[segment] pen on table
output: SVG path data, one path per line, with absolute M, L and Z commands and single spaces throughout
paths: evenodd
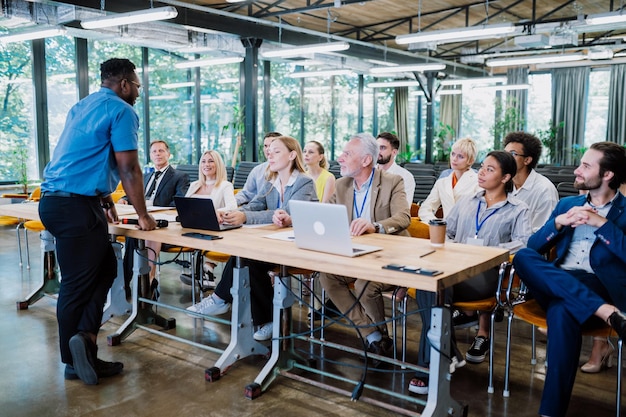
M 419 256 L 419 258 L 423 258 L 423 257 L 427 256 L 436 252 L 436 250 L 432 250 Z

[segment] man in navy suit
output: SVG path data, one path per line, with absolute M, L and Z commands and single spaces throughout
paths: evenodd
M 529 239 L 527 248 L 518 251 L 513 262 L 518 274 L 547 314 L 549 341 L 547 348 L 547 371 L 539 414 L 551 417 L 560 417 L 566 414 L 578 366 L 583 329 L 598 327 L 605 323 L 610 324 L 621 338 L 626 337 L 626 316 L 619 311 L 626 311 L 626 198 L 617 190 L 626 180 L 626 148 L 611 142 L 600 142 L 592 145 L 582 156 L 580 166 L 574 171 L 575 177 L 574 187 L 588 192 L 584 195 L 564 198 L 560 200 L 547 223 Z M 544 256 L 555 246 L 557 255 L 555 261 L 547 261 Z
M 168 144 L 165 141 L 157 140 L 150 143 L 150 158 L 155 168 L 154 172 L 150 175 L 144 177 L 144 190 L 146 206 L 175 207 L 174 197 L 179 196 L 184 197 L 189 186 L 189 178 L 187 174 L 176 170 L 168 164 L 171 155 Z M 124 259 L 124 273 L 127 289 L 132 278 L 134 261 L 133 254 L 137 246 L 137 241 L 134 239 L 126 239 Z M 152 280 L 151 287 L 154 291 L 158 285 L 157 280 Z M 121 198 L 118 203 L 125 204 L 129 202 L 126 198 Z

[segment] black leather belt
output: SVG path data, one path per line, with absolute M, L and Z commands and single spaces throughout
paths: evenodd
M 42 196 L 61 197 L 73 197 L 78 198 L 95 199 L 100 197 L 92 196 L 88 196 L 72 193 L 61 191 L 47 191 L 42 194 Z

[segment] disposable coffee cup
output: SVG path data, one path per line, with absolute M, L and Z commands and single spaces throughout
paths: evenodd
M 445 242 L 446 234 L 446 221 L 438 219 L 434 219 L 429 221 L 429 230 L 431 246 L 436 247 L 443 247 Z

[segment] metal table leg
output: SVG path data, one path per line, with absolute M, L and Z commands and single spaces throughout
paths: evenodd
M 148 264 L 147 250 L 145 247 L 145 241 L 139 239 L 137 248 L 134 257 L 133 277 L 131 281 L 132 295 L 132 312 L 125 322 L 118 328 L 117 332 L 108 336 L 107 341 L 110 346 L 118 345 L 135 330 L 136 326 L 148 324 L 156 324 L 164 329 L 173 329 L 176 325 L 176 321 L 172 318 L 167 319 L 155 313 L 152 307 L 151 292 L 149 280 L 149 276 L 150 268 Z
M 451 335 L 453 329 L 451 325 L 451 314 L 449 309 L 440 307 L 433 307 L 431 315 L 431 327 L 428 333 L 428 338 L 431 344 L 431 353 L 429 383 L 429 390 L 427 404 L 421 416 L 430 417 L 467 416 L 467 406 L 463 406 L 450 397 L 450 385 L 451 375 L 449 371 L 450 359 L 453 353 L 453 349 Z
M 233 271 L 233 284 L 231 289 L 231 293 L 233 298 L 231 322 L 231 337 L 229 345 L 214 366 L 205 370 L 205 380 L 212 382 L 217 381 L 223 373 L 225 373 L 234 362 L 245 357 L 252 355 L 267 355 L 269 352 L 268 348 L 262 344 L 253 339 L 254 330 L 252 322 L 250 300 L 250 282 L 249 269 L 241 266 L 239 256 L 236 259 L 236 265 Z
M 117 263 L 117 276 L 107 296 L 107 301 L 105 305 L 102 319 L 102 323 L 104 323 L 114 316 L 128 315 L 132 310 L 132 304 L 127 301 L 126 296 L 125 284 L 124 277 L 122 244 L 115 241 L 115 236 L 112 236 L 113 241 L 112 244 L 116 257 Z
M 59 276 L 56 260 L 55 243 L 54 238 L 47 229 L 40 232 L 41 248 L 41 254 L 43 270 L 43 277 L 41 285 L 27 296 L 25 300 L 17 301 L 17 309 L 20 310 L 28 309 L 28 306 L 33 304 L 47 294 L 58 294 L 60 285 Z

